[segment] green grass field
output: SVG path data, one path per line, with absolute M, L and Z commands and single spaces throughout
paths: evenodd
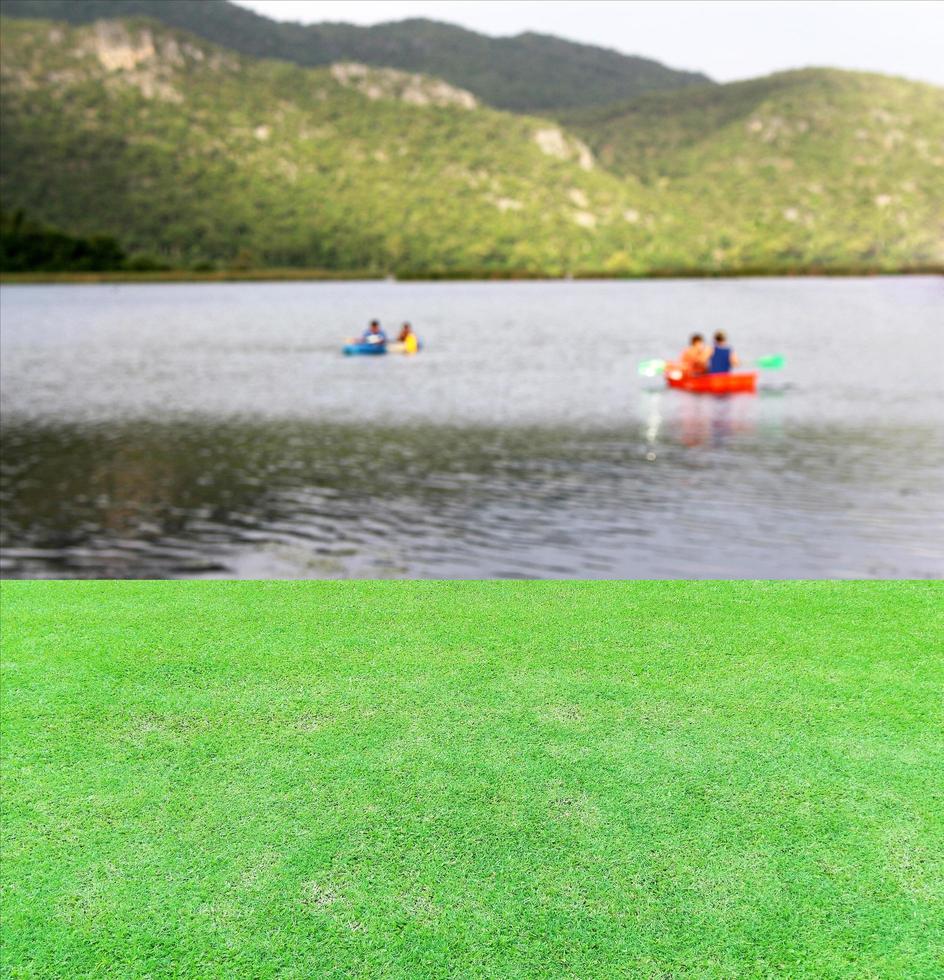
M 944 589 L 934 583 L 38 583 L 3 584 L 3 976 L 8 977 L 756 977 L 940 977 L 944 969 Z

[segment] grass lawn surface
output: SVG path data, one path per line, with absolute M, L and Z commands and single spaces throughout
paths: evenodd
M 3 755 L 2 972 L 4 977 L 701 977 L 941 977 L 944 969 L 944 589 L 935 583 L 450 583 L 446 582 L 234 583 L 5 583 L 3 587 Z

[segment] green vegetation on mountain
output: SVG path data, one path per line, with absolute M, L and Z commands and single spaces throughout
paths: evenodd
M 365 27 L 336 23 L 306 25 L 275 21 L 223 0 L 2 0 L 5 16 L 54 19 L 76 24 L 126 17 L 149 17 L 251 57 L 279 59 L 310 67 L 348 61 L 433 75 L 468 90 L 491 106 L 522 112 L 544 113 L 569 107 L 603 105 L 647 92 L 709 82 L 703 74 L 673 70 L 655 61 L 534 33 L 494 38 L 452 25 L 420 18 Z
M 72 235 L 32 221 L 21 210 L 10 215 L 0 209 L 0 271 L 8 273 L 47 272 L 156 271 L 162 267 L 145 256 L 128 257 L 114 237 L 97 235 L 86 238 Z
M 938 264 L 944 261 L 944 89 L 880 75 L 810 68 L 738 83 L 647 95 L 628 104 L 566 113 L 560 119 L 593 148 L 600 164 L 615 173 L 639 179 L 649 190 L 654 220 L 666 221 L 673 212 L 705 242 L 714 242 L 713 260 L 720 264 L 751 264 L 762 253 L 828 267 L 845 261 L 887 264 Z
M 574 111 L 561 123 L 497 111 L 439 79 L 347 62 L 316 70 L 238 55 L 151 21 L 105 21 L 77 28 L 50 21 L 3 21 L 0 189 L 6 210 L 19 209 L 72 235 L 113 235 L 125 249 L 173 266 L 299 266 L 408 274 L 522 272 L 556 274 L 887 269 L 934 267 L 944 262 L 944 92 L 932 87 L 878 76 L 828 71 L 794 72 L 752 82 L 650 95 L 615 108 Z
M 618 246 L 624 211 L 635 200 L 622 181 L 593 167 L 588 150 L 553 123 L 479 107 L 471 95 L 434 79 L 354 65 L 308 70 L 280 62 L 260 62 L 235 55 L 149 22 L 103 22 L 77 29 L 46 22 L 8 21 L 4 24 L 0 186 L 5 204 L 75 233 L 117 234 L 125 248 L 177 264 L 219 261 L 251 265 L 309 265 L 330 268 L 509 268 L 563 270 L 593 264 Z

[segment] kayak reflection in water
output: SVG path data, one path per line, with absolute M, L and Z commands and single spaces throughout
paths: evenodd
M 711 352 L 705 343 L 702 334 L 696 333 L 691 336 L 689 345 L 682 353 L 677 363 L 671 363 L 666 366 L 668 371 L 679 371 L 686 376 L 696 376 L 706 373 Z
M 708 374 L 730 373 L 733 367 L 739 366 L 739 359 L 727 342 L 726 334 L 722 331 L 717 331 L 714 335 L 714 346 L 710 353 L 707 364 L 707 370 Z
M 382 329 L 378 320 L 371 320 L 367 329 L 358 340 L 359 343 L 372 344 L 387 344 L 387 337 Z

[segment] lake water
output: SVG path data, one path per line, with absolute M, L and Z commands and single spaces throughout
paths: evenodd
M 944 333 L 944 279 L 884 279 L 474 283 L 325 283 L 6 286 L 0 292 L 2 360 L 2 573 L 7 577 L 939 577 L 944 569 L 944 399 L 939 352 Z M 664 390 L 662 381 L 637 377 L 638 360 L 677 354 L 691 330 L 726 329 L 743 359 L 782 351 L 788 368 L 763 375 L 758 394 L 719 398 Z M 426 345 L 417 357 L 343 358 L 339 346 L 375 315 L 390 328 L 409 317 Z

